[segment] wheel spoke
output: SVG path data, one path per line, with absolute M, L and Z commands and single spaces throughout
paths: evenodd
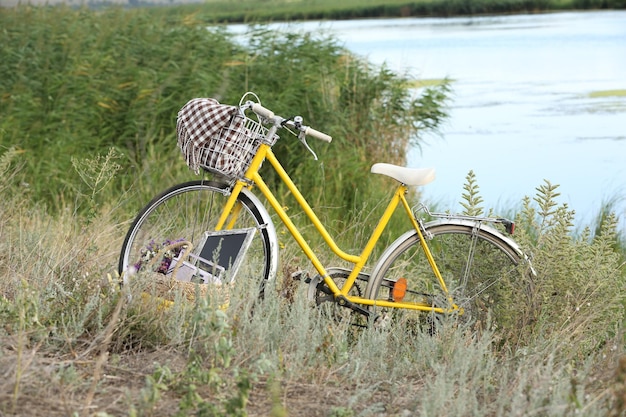
M 460 318 L 464 321 L 486 323 L 490 314 L 499 326 L 512 324 L 515 296 L 524 284 L 523 274 L 518 267 L 520 256 L 505 240 L 499 237 L 497 233 L 489 232 L 478 227 L 453 223 L 440 223 L 427 228 L 428 246 L 455 304 L 462 308 Z M 394 282 L 400 278 L 406 278 L 409 287 L 404 301 L 424 304 L 444 308 L 450 308 L 449 297 L 440 287 L 428 262 L 416 234 L 404 236 L 403 241 L 397 242 L 391 252 L 379 265 L 374 272 L 365 296 L 381 300 L 392 300 L 391 291 Z
M 189 242 L 193 245 L 195 255 L 199 255 L 202 242 L 206 232 L 213 232 L 223 206 L 228 198 L 224 190 L 225 185 L 206 181 L 194 181 L 173 187 L 151 201 L 139 214 L 128 232 L 121 252 L 119 268 L 121 273 L 131 274 L 137 270 L 145 272 L 153 258 L 164 257 L 156 260 L 156 271 L 163 273 L 172 262 L 172 258 L 176 258 L 176 262 L 188 261 L 193 264 L 191 259 L 178 259 L 181 249 L 173 253 L 156 252 L 171 242 L 181 240 Z M 251 280 L 259 282 L 262 287 L 267 279 L 271 279 L 276 267 L 277 256 L 272 251 L 275 234 L 273 227 L 267 227 L 269 219 L 265 211 L 246 195 L 241 193 L 236 204 L 241 208 L 233 224 L 233 229 L 255 229 L 252 241 L 239 268 L 236 277 L 227 276 L 229 282 L 231 277 L 237 280 Z M 159 270 L 161 263 L 165 266 Z

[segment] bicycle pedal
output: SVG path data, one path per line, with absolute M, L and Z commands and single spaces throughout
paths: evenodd
M 308 272 L 301 270 L 299 270 L 291 274 L 291 279 L 295 281 L 303 281 L 304 283 L 308 283 L 312 280 L 311 279 L 309 275 Z

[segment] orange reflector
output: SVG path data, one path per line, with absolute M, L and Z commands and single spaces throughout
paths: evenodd
M 394 284 L 392 291 L 392 297 L 395 302 L 399 302 L 402 301 L 406 294 L 407 288 L 407 279 L 402 277 L 397 280 Z

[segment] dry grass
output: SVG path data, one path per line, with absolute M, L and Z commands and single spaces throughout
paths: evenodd
M 17 213 L 3 210 L 3 266 L 0 286 L 4 299 L 0 305 L 3 327 L 0 331 L 0 414 L 8 416 L 102 416 L 111 415 L 164 416 L 197 414 L 266 416 L 449 415 L 469 416 L 554 415 L 616 416 L 623 412 L 624 368 L 617 365 L 624 352 L 620 333 L 584 356 L 563 335 L 594 323 L 588 318 L 545 334 L 513 352 L 498 351 L 490 331 L 479 335 L 468 328 L 446 325 L 435 337 L 418 329 L 410 331 L 402 327 L 354 332 L 347 324 L 333 321 L 306 302 L 304 287 L 292 287 L 281 281 L 250 314 L 256 291 L 248 286 L 234 286 L 230 305 L 225 312 L 205 297 L 191 301 L 178 292 L 165 309 L 161 301 L 140 296 L 154 289 L 150 275 L 141 277 L 122 293 L 106 277 L 115 268 L 119 238 L 125 225 L 112 222 L 113 215 L 101 213 L 88 224 L 71 215 L 50 218 L 43 210 Z M 299 263 L 296 249 L 287 244 L 285 271 Z
M 500 344 L 498 329 L 479 332 L 445 319 L 435 335 L 414 325 L 409 329 L 400 321 L 384 329 L 357 329 L 324 313 L 325 309 L 313 308 L 306 298 L 306 287 L 287 281 L 294 268 L 305 267 L 296 247 L 286 239 L 282 255 L 284 273 L 262 302 L 257 299 L 257 285 L 243 282 L 230 288 L 227 308 L 222 298 L 209 292 L 188 297 L 181 288 L 168 288 L 169 301 L 155 296 L 164 295 L 151 273 L 140 274 L 121 290 L 114 276 L 119 248 L 128 223 L 116 221 L 116 208 L 101 207 L 88 217 L 76 216 L 70 209 L 53 216 L 17 197 L 0 202 L 0 264 L 0 321 L 0 414 L 8 416 L 170 416 L 174 415 L 325 416 L 439 415 L 478 416 L 551 415 L 620 416 L 626 411 L 624 399 L 623 270 L 614 217 L 608 214 L 594 236 L 571 237 L 572 214 L 554 203 L 556 188 L 548 183 L 538 189 L 535 207 L 527 202 L 519 216 L 520 242 L 533 252 L 538 275 L 532 291 L 538 310 L 521 310 L 533 315 L 519 345 Z M 11 196 L 19 196 L 10 186 L 0 183 Z

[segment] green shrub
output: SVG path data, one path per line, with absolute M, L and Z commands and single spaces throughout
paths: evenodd
M 518 215 L 519 230 L 515 238 L 531 251 L 534 265 L 538 273 L 531 287 L 529 302 L 524 313 L 526 322 L 531 324 L 525 332 L 527 341 L 545 338 L 559 333 L 558 349 L 578 354 L 582 357 L 603 347 L 621 332 L 625 316 L 623 300 L 626 296 L 626 271 L 624 267 L 624 250 L 620 249 L 617 219 L 613 213 L 604 217 L 599 229 L 593 234 L 588 226 L 579 234 L 574 234 L 574 213 L 565 205 L 557 204 L 558 187 L 547 181 L 538 188 L 534 200 L 538 207 L 533 206 L 530 199 L 525 199 L 522 212 Z

